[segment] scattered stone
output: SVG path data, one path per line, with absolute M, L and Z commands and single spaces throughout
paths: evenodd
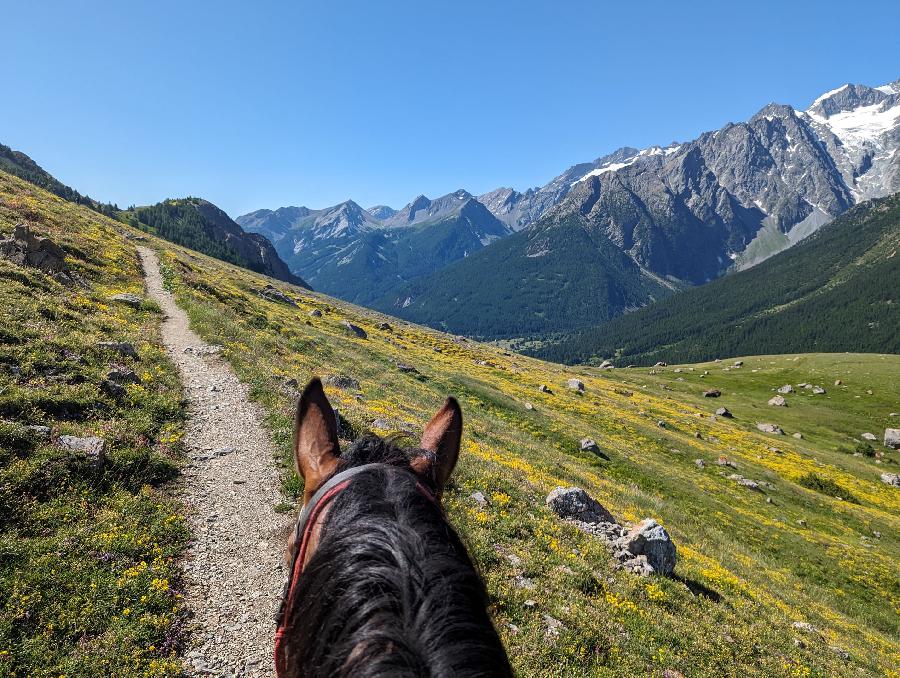
M 581 439 L 580 446 L 581 451 L 588 451 L 596 453 L 600 453 L 600 447 L 594 440 L 589 438 Z
M 585 386 L 583 382 L 576 378 L 572 378 L 567 381 L 567 388 L 581 392 L 585 391 Z
M 65 450 L 84 454 L 87 459 L 93 464 L 98 466 L 103 464 L 105 460 L 105 440 L 101 438 L 94 436 L 79 437 L 70 435 L 61 435 L 57 440 L 58 445 Z
M 360 389 L 360 384 L 358 380 L 349 376 L 343 375 L 330 375 L 324 380 L 327 385 L 344 390 L 356 390 Z
M 683 674 L 679 671 L 674 669 L 665 669 L 662 674 L 662 678 L 685 678 Z
M 656 363 L 655 363 L 654 367 L 667 367 L 667 363 L 665 362 L 660 361 Z
M 544 393 L 551 394 L 552 394 L 552 392 L 550 388 L 545 384 L 541 384 L 538 388 L 539 391 Z
M 533 580 L 526 576 L 521 574 L 519 574 L 514 577 L 514 582 L 516 587 L 520 589 L 526 589 L 530 590 L 536 588 Z
M 877 437 L 873 434 L 869 432 L 865 432 L 861 434 L 861 438 L 862 438 L 869 441 L 873 441 L 877 440 Z
M 900 487 L 900 474 L 894 473 L 881 473 L 880 478 L 882 482 L 886 484 L 891 486 Z
M 839 386 L 843 383 L 841 379 L 837 379 L 834 383 L 835 386 Z
M 873 391 L 870 389 L 868 389 L 864 392 L 869 395 L 873 395 Z
M 795 522 L 797 522 L 797 524 L 803 527 L 806 527 L 807 525 L 807 521 L 804 519 L 799 519 Z
M 803 438 L 803 434 L 800 432 L 796 432 L 791 435 L 794 437 L 794 438 L 802 440 Z
M 565 629 L 564 624 L 559 620 L 546 613 L 543 618 L 547 628 L 545 635 L 548 638 L 555 638 L 559 636 L 561 631 Z
M 341 321 L 342 326 L 357 337 L 363 339 L 367 339 L 368 335 L 362 328 L 345 320 Z
M 699 430 L 694 433 L 694 437 L 697 439 L 702 439 L 702 434 Z
M 470 498 L 481 508 L 487 507 L 488 502 L 484 494 L 480 491 L 476 491 L 470 494 Z
M 405 373 L 410 373 L 417 374 L 420 372 L 416 368 L 408 364 L 398 363 L 396 366 L 398 370 Z
M 123 398 L 127 395 L 127 391 L 125 387 L 109 379 L 106 379 L 101 382 L 100 387 L 101 392 L 110 397 L 117 400 Z
M 737 468 L 737 464 L 729 459 L 724 455 L 720 455 L 716 462 L 717 465 L 726 467 Z
M 596 523 L 600 522 L 615 523 L 615 519 L 609 511 L 593 498 L 584 489 L 574 487 L 566 488 L 558 487 L 547 496 L 546 503 L 560 518 L 576 520 L 588 523 Z
M 138 308 L 144 303 L 144 298 L 138 295 L 131 293 L 120 293 L 108 297 L 110 301 L 126 304 L 134 308 Z
M 886 428 L 884 432 L 883 442 L 884 446 L 894 449 L 900 449 L 900 428 Z
M 743 366 L 744 362 L 742 360 L 738 360 L 733 363 L 733 367 L 735 368 L 739 368 Z
M 134 371 L 127 368 L 116 368 L 111 370 L 107 374 L 106 379 L 117 384 L 136 384 L 140 383 L 140 379 Z
M 777 389 L 778 393 L 785 394 L 789 394 L 794 392 L 794 388 L 791 384 L 787 384 L 783 386 L 782 386 Z
M 790 625 L 795 629 L 807 633 L 814 634 L 818 634 L 819 630 L 814 626 L 808 622 L 796 621 Z
M 779 406 L 783 407 L 787 406 L 786 400 L 782 395 L 778 395 L 771 398 L 767 403 L 772 406 Z
M 297 303 L 289 296 L 280 290 L 268 283 L 264 288 L 258 291 L 259 295 L 264 298 L 277 303 L 282 303 L 292 307 L 297 307 Z
M 759 483 L 753 480 L 744 477 L 738 474 L 731 474 L 728 478 L 734 481 L 739 485 L 755 491 L 762 491 Z
M 822 387 L 818 386 L 814 386 L 812 389 L 812 393 L 815 394 L 825 394 L 826 390 Z
M 599 366 L 600 369 L 613 369 L 615 366 L 609 359 L 602 361 L 600 365 Z
M 666 425 L 665 421 L 661 420 L 658 420 L 657 422 L 657 426 L 661 428 L 665 428 L 666 426 Z
M 312 309 L 308 314 L 309 317 L 322 317 L 322 313 L 321 310 L 317 309 Z
M 784 431 L 777 425 L 769 423 L 757 423 L 756 425 L 757 429 L 763 432 L 773 434 L 780 435 L 784 435 Z
M 213 451 L 211 454 L 212 457 L 221 457 L 226 456 L 235 452 L 237 448 L 233 447 L 222 447 Z
M 115 352 L 123 356 L 132 358 L 138 361 L 139 357 L 138 354 L 133 344 L 126 342 L 103 341 L 96 344 L 97 348 L 101 350 Z
M 0 254 L 15 264 L 39 269 L 51 275 L 60 282 L 72 282 L 68 267 L 65 261 L 65 253 L 58 245 L 48 238 L 34 236 L 30 230 L 30 226 L 26 223 L 20 223 L 15 226 L 12 238 L 0 239 Z
M 721 396 L 721 391 L 717 389 L 710 389 L 703 392 L 704 397 L 711 398 L 717 398 Z
M 725 407 L 721 407 L 716 410 L 715 414 L 727 418 L 733 418 L 733 414 Z
M 385 322 L 380 322 L 377 327 L 379 330 L 391 332 L 393 330 L 392 329 L 389 323 Z
M 524 406 L 526 410 L 530 411 L 534 409 L 534 406 L 530 403 L 526 402 Z
M 535 600 L 531 599 L 526 599 L 523 604 L 523 605 L 527 607 L 532 608 L 536 607 L 537 603 Z
M 616 545 L 637 556 L 645 556 L 647 562 L 655 573 L 668 576 L 674 572 L 676 561 L 676 548 L 665 529 L 652 518 L 647 518 L 642 521 L 616 542 Z
M 391 424 L 387 420 L 379 418 L 372 422 L 372 427 L 376 429 L 388 431 L 386 430 L 391 430 Z
M 851 656 L 849 652 L 842 648 L 834 645 L 830 645 L 829 649 L 836 654 L 843 660 L 849 660 Z
M 699 458 L 694 460 L 694 462 L 697 467 L 701 469 L 705 467 L 705 465 L 706 465 L 704 460 Z

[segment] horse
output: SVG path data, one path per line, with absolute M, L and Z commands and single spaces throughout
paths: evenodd
M 513 675 L 507 655 L 489 614 L 486 588 L 461 538 L 447 520 L 440 501 L 459 456 L 462 433 L 462 411 L 456 399 L 450 396 L 426 426 L 418 448 L 405 448 L 375 435 L 366 435 L 342 451 L 339 445 L 336 416 L 317 377 L 306 386 L 297 403 L 293 451 L 295 470 L 304 478 L 303 509 L 288 544 L 289 574 L 278 619 L 275 648 L 276 675 L 280 678 L 361 677 L 505 677 Z

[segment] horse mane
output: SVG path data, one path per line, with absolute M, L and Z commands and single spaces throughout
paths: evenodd
M 367 677 L 457 676 L 464 677 L 513 676 L 507 656 L 487 611 L 488 595 L 463 543 L 438 506 L 418 489 L 409 462 L 411 451 L 373 435 L 362 438 L 342 453 L 338 471 L 375 461 L 389 465 L 354 477 L 349 486 L 333 499 L 321 533 L 318 547 L 304 568 L 286 634 L 291 656 L 300 676 L 312 678 L 339 676 Z

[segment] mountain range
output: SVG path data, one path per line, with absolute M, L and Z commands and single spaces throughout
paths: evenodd
M 398 212 L 383 205 L 366 211 L 351 201 L 323 210 L 293 207 L 258 211 L 235 219 L 247 230 L 268 236 L 289 267 L 321 291 L 447 330 L 489 339 L 540 337 L 592 326 L 686 287 L 705 283 L 733 271 L 748 268 L 795 244 L 859 202 L 900 191 L 900 80 L 878 87 L 848 84 L 821 95 L 804 112 L 782 104 L 768 104 L 746 122 L 731 123 L 688 142 L 638 149 L 626 147 L 588 163 L 576 164 L 542 187 L 519 191 L 503 187 L 476 197 L 461 190 L 433 201 L 421 196 Z

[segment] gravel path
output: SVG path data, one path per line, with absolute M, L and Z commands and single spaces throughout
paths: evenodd
M 274 448 L 263 425 L 261 409 L 249 400 L 247 387 L 240 382 L 227 363 L 190 329 L 187 316 L 164 288 L 157 255 L 151 249 L 139 247 L 148 293 L 167 314 L 162 326 L 163 341 L 181 376 L 190 403 L 185 439 L 190 462 L 184 470 L 183 500 L 187 507 L 187 519 L 195 539 L 187 550 L 184 563 L 187 602 L 196 622 L 192 648 L 187 651 L 185 666 L 188 675 L 243 676 L 273 676 L 274 611 L 287 572 L 282 557 L 290 517 L 275 513 L 274 506 L 281 501 L 279 473 L 274 462 Z

